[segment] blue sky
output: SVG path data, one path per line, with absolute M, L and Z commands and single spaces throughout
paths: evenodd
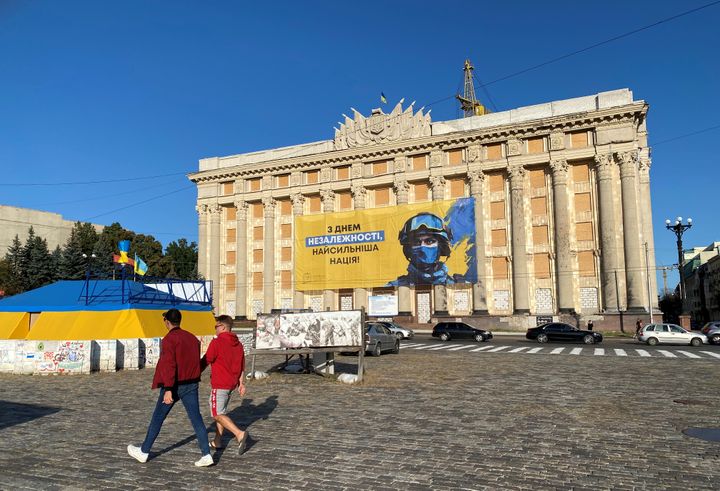
M 674 236 L 664 228 L 664 218 L 691 216 L 696 224 L 685 236 L 685 246 L 704 246 L 719 238 L 716 198 L 720 114 L 718 49 L 720 45 L 720 3 L 509 79 L 504 77 L 706 4 L 711 0 L 570 2 L 497 1 L 293 2 L 254 3 L 226 1 L 0 1 L 0 12 L 0 203 L 61 213 L 65 218 L 107 224 L 116 221 L 135 232 L 152 234 L 165 244 L 180 237 L 197 240 L 194 187 L 183 175 L 196 170 L 198 159 L 333 138 L 333 126 L 351 106 L 366 114 L 378 104 L 381 90 L 392 104 L 403 98 L 431 109 L 433 121 L 454 119 L 460 115 L 452 96 L 461 88 L 463 59 L 470 58 L 491 99 L 480 88 L 477 95 L 498 111 L 626 87 L 650 104 L 648 123 L 653 162 L 651 171 L 657 264 L 676 263 Z M 132 181 L 95 182 L 152 176 L 162 177 Z M 56 185 L 92 181 L 96 184 Z

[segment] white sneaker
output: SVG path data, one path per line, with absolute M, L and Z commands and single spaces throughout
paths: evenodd
M 133 445 L 128 445 L 127 450 L 128 454 L 134 458 L 139 462 L 144 463 L 147 461 L 149 454 L 142 452 L 141 448 Z
M 210 466 L 214 464 L 214 461 L 211 454 L 206 454 L 208 455 L 205 455 L 199 460 L 195 462 L 195 466 L 200 467 L 205 467 Z

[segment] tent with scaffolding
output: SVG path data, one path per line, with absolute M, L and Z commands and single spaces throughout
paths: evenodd
M 161 314 L 172 307 L 180 310 L 183 316 L 182 328 L 198 336 L 214 334 L 211 289 L 207 282 L 143 277 L 141 282 L 125 276 L 118 280 L 104 279 L 92 279 L 88 276 L 85 280 L 61 281 L 27 292 L 0 300 L 0 339 L 57 340 L 89 340 L 163 337 L 167 332 Z

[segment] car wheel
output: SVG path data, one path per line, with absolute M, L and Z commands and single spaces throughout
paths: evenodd
M 483 335 L 478 333 L 474 337 L 477 342 L 481 342 L 485 341 L 485 339 Z
M 589 334 L 584 336 L 583 341 L 586 344 L 594 344 L 595 342 L 595 338 L 591 335 Z
M 448 333 L 442 333 L 440 336 L 440 340 L 445 341 L 449 341 L 450 339 L 450 337 Z
M 652 338 L 648 338 L 647 343 L 648 345 L 653 346 L 657 345 L 658 343 L 658 342 L 657 338 L 651 337 Z
M 378 357 L 380 356 L 382 351 L 381 346 L 381 345 L 378 341 L 374 347 L 372 351 L 372 356 Z
M 394 347 L 391 353 L 398 354 L 400 350 L 400 342 L 398 339 L 395 343 Z
M 693 337 L 690 342 L 690 345 L 696 347 L 701 345 L 702 344 L 702 340 L 701 339 L 697 337 Z
M 538 343 L 546 343 L 548 342 L 548 338 L 547 334 L 542 333 L 538 335 L 537 338 Z
M 399 332 L 395 334 L 397 335 L 396 336 L 398 340 L 402 340 L 404 336 L 403 335 L 403 334 Z
M 719 344 L 720 342 L 720 334 L 716 334 L 712 336 L 711 340 L 713 344 Z

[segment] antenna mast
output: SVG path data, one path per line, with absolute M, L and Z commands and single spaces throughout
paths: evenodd
M 486 114 L 490 112 L 486 107 L 477 100 L 475 93 L 472 71 L 475 69 L 470 61 L 466 59 L 464 65 L 464 91 L 463 96 L 457 95 L 455 96 L 460 102 L 460 106 L 464 113 L 464 117 L 478 116 Z

